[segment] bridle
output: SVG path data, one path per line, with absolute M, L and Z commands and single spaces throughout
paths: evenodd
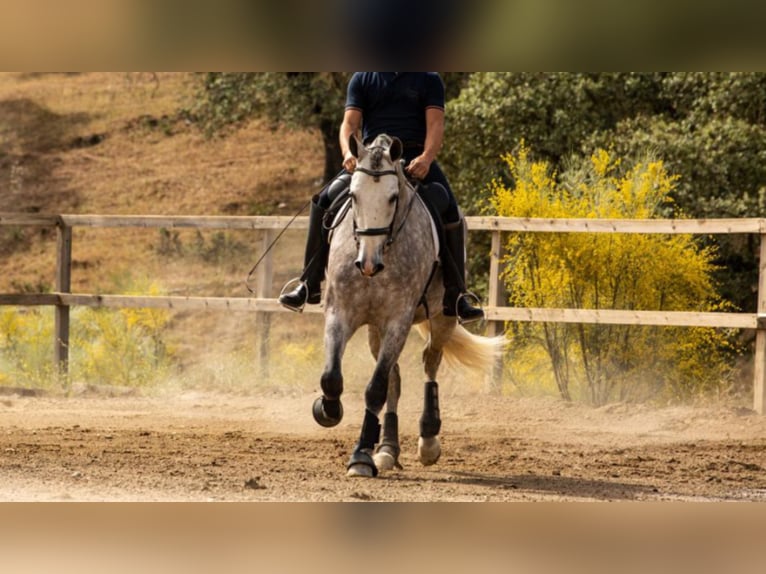
M 413 193 L 404 216 L 398 228 L 394 229 L 399 209 L 399 194 L 396 195 L 395 202 L 394 213 L 390 223 L 386 227 L 368 228 L 358 228 L 355 217 L 353 219 L 353 231 L 355 240 L 359 245 L 359 236 L 387 236 L 385 247 L 390 246 L 403 227 L 407 220 L 411 210 L 415 193 Z M 383 176 L 394 176 L 399 177 L 399 173 L 395 169 L 381 170 L 371 170 L 363 167 L 357 166 L 355 170 L 370 176 L 377 182 Z

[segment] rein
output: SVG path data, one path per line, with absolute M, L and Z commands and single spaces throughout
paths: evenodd
M 377 182 L 381 176 L 388 175 L 393 175 L 398 176 L 397 171 L 392 169 L 390 170 L 371 170 L 358 166 L 355 169 L 355 171 L 359 171 L 367 175 L 374 177 L 374 180 Z

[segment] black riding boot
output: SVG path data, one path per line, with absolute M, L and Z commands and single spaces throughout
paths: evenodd
M 473 306 L 466 295 L 465 276 L 465 223 L 462 216 L 459 221 L 453 223 L 445 224 L 445 244 L 442 256 L 442 269 L 444 278 L 445 294 L 443 300 L 443 312 L 445 316 L 453 316 L 457 315 L 461 323 L 473 322 L 484 318 L 484 313 L 482 309 Z
M 299 285 L 290 292 L 282 294 L 279 298 L 279 302 L 287 308 L 296 311 L 301 311 L 305 304 L 318 304 L 321 299 L 321 283 L 324 278 L 329 252 L 329 246 L 323 225 L 324 209 L 318 205 L 318 196 L 315 196 L 311 204 L 308 233 L 304 261 L 304 270 L 301 276 Z

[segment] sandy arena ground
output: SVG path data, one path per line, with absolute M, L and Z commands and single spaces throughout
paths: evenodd
M 424 469 L 416 458 L 418 397 L 403 401 L 400 411 L 403 468 L 375 479 L 346 479 L 345 465 L 358 435 L 363 410 L 361 395 L 347 392 L 344 398 L 346 416 L 338 428 L 321 429 L 309 414 L 314 394 L 305 393 L 238 396 L 187 391 L 174 396 L 85 397 L 63 398 L 6 396 L 0 398 L 0 501 L 454 501 L 581 500 L 766 501 L 766 419 L 745 409 L 675 407 L 655 410 L 644 406 L 614 405 L 598 409 L 539 398 L 516 399 L 442 392 L 442 457 L 438 465 Z

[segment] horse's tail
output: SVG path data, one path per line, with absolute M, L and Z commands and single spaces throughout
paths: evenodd
M 442 349 L 445 361 L 451 366 L 460 365 L 471 370 L 487 372 L 497 360 L 501 359 L 507 342 L 504 334 L 493 337 L 487 337 L 473 334 L 460 325 L 457 325 L 449 339 Z M 430 335 L 430 325 L 429 321 L 423 321 L 415 326 L 421 336 L 428 342 Z

